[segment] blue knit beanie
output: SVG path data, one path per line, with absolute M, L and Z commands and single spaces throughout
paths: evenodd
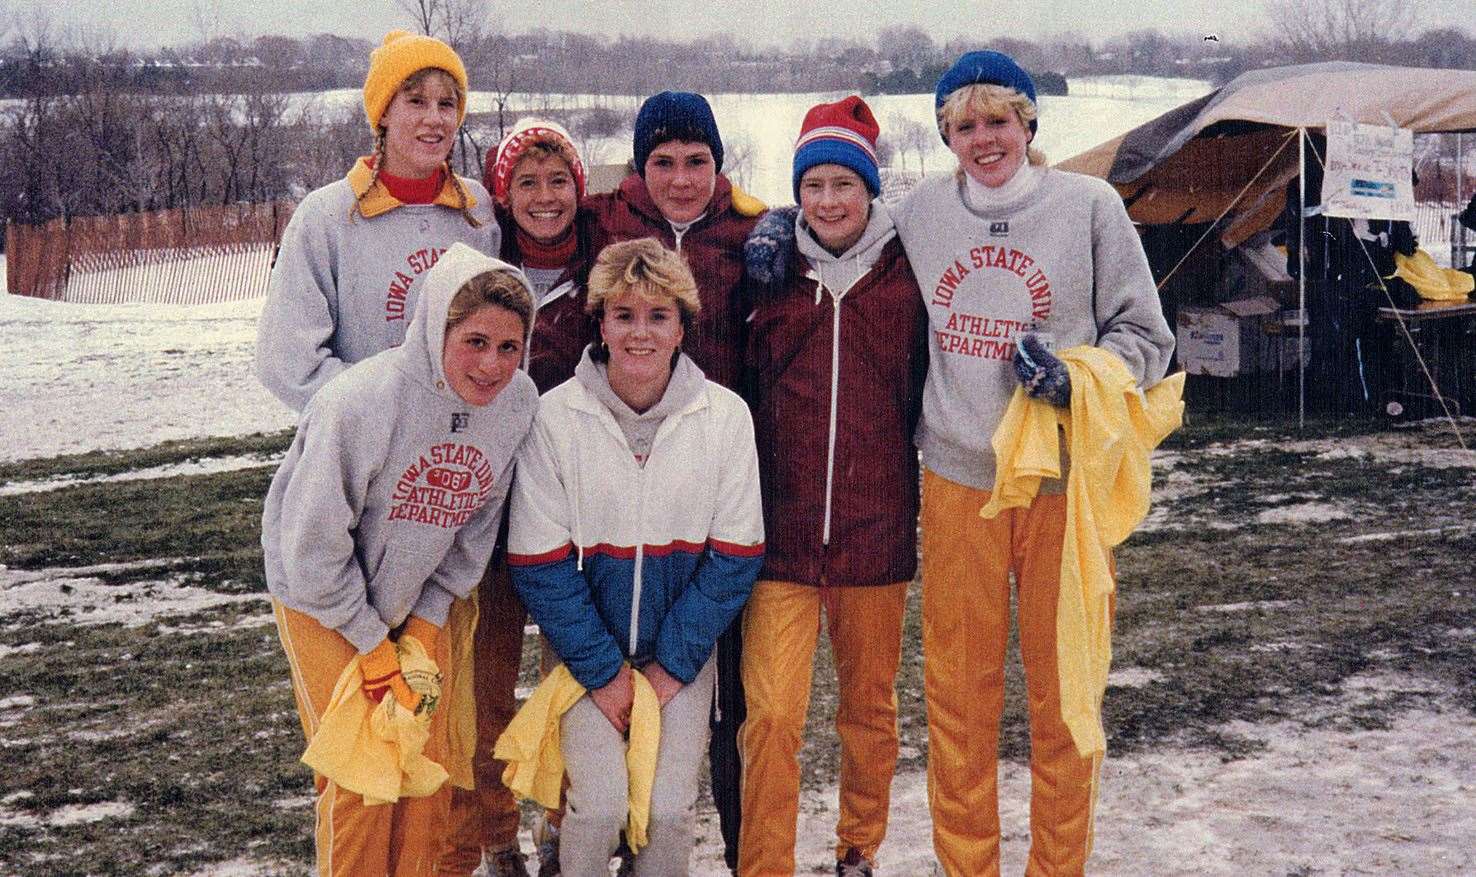
M 807 170 L 817 165 L 829 163 L 841 165 L 854 171 L 862 178 L 873 197 L 880 194 L 881 186 L 875 149 L 879 126 L 870 108 L 860 96 L 852 95 L 838 102 L 815 105 L 806 113 L 795 149 L 792 180 L 795 198 L 798 204 L 801 178 Z
M 935 111 L 940 110 L 950 95 L 962 87 L 974 84 L 992 84 L 1014 89 L 1028 98 L 1032 104 L 1038 105 L 1035 86 L 1029 74 L 1008 55 L 993 50 L 978 50 L 963 54 L 941 77 L 935 90 Z M 1032 119 L 1028 126 L 1033 134 L 1037 130 L 1037 120 Z
M 664 91 L 648 98 L 641 106 L 634 127 L 634 154 L 636 170 L 644 178 L 647 159 L 651 152 L 662 144 L 673 140 L 705 143 L 711 150 L 716 170 L 721 173 L 724 157 L 723 146 L 716 122 L 708 102 L 702 95 L 688 92 Z

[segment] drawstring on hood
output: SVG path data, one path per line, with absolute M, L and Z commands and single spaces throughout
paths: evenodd
M 637 447 L 644 447 L 648 456 L 654 445 L 655 436 L 668 416 L 683 410 L 695 400 L 706 387 L 706 378 L 698 366 L 685 354 L 680 354 L 661 399 L 645 412 L 637 413 L 615 394 L 608 381 L 607 366 L 595 363 L 590 354 L 590 348 L 586 348 L 575 371 L 575 378 L 611 415 L 633 453 Z M 577 568 L 583 571 L 584 543 L 579 505 L 576 501 L 572 509 Z M 572 496 L 580 496 L 580 474 L 576 458 L 571 477 L 573 484 Z
M 504 271 L 513 275 L 527 291 L 530 302 L 529 332 L 523 340 L 526 349 L 532 329 L 531 287 L 522 271 L 506 262 L 486 255 L 467 245 L 457 242 L 442 254 L 427 275 L 406 335 L 401 362 L 408 373 L 425 383 L 442 397 L 460 402 L 460 398 L 449 385 L 444 372 L 443 354 L 447 317 L 452 300 L 464 284 L 478 275 L 491 271 Z
M 868 223 L 861 236 L 846 252 L 838 256 L 833 254 L 817 241 L 802 213 L 797 213 L 795 242 L 801 255 L 808 259 L 817 282 L 816 303 L 819 303 L 822 288 L 830 290 L 838 299 L 853 287 L 874 265 L 886 244 L 896 235 L 895 227 L 885 204 L 879 197 L 871 202 Z

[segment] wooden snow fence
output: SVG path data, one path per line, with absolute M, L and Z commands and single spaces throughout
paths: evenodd
M 202 304 L 264 297 L 277 244 L 295 205 L 283 202 L 170 209 L 163 211 L 55 219 L 41 226 L 8 225 L 6 236 L 8 293 L 79 303 L 155 303 Z

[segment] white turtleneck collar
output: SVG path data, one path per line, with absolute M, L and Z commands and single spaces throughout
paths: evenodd
M 1038 186 L 1044 174 L 1044 167 L 1032 165 L 1025 160 L 1008 181 L 997 187 L 987 187 L 965 172 L 967 202 L 971 208 L 978 210 L 986 210 L 992 207 L 1012 203 L 1026 196 Z

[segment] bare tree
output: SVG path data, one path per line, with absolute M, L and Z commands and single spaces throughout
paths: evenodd
M 918 27 L 909 25 L 900 25 L 881 28 L 876 37 L 877 50 L 880 55 L 890 61 L 895 69 L 909 69 L 916 73 L 920 73 L 931 63 L 936 60 L 937 48 L 932 37 Z
M 903 169 L 906 170 L 906 155 L 910 151 L 917 155 L 919 173 L 926 174 L 926 156 L 932 149 L 937 136 L 936 129 L 899 112 L 888 115 L 886 127 L 889 141 L 901 162 Z
M 1412 33 L 1418 9 L 1418 0 L 1266 0 L 1266 12 L 1273 26 L 1273 38 L 1294 55 L 1306 59 L 1348 59 L 1362 57 L 1389 43 L 1407 39 Z
M 747 189 L 753 170 L 755 151 L 753 145 L 746 136 L 740 134 L 729 138 L 724 138 L 724 159 L 721 171 L 734 185 L 742 189 Z
M 426 35 L 435 35 L 439 18 L 440 0 L 396 0 L 396 5 L 412 19 L 412 25 L 418 33 Z
M 191 20 L 201 44 L 208 44 L 222 35 L 224 30 L 221 0 L 193 0 L 191 7 Z

